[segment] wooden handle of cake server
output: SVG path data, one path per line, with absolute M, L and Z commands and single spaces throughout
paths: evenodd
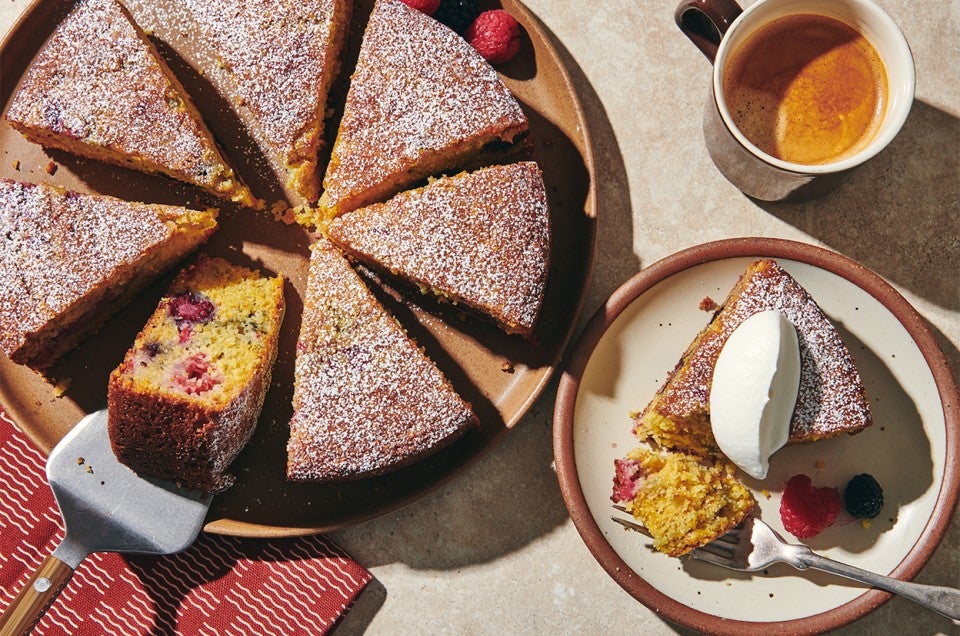
M 29 633 L 72 576 L 74 569 L 51 554 L 43 561 L 11 604 L 0 617 L 0 636 L 21 636 Z

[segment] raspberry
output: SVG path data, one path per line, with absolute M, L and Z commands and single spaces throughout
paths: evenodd
M 189 395 L 198 395 L 209 391 L 222 381 L 217 372 L 211 365 L 205 353 L 197 353 L 177 363 L 171 372 L 171 381 L 184 392 Z
M 433 15 L 436 11 L 440 4 L 440 0 L 401 0 L 406 5 L 427 15 Z
M 883 491 L 876 479 L 871 474 L 860 474 L 855 476 L 850 480 L 845 488 L 843 497 L 845 506 L 850 515 L 856 518 L 875 518 L 880 512 L 884 504 Z
M 185 323 L 204 323 L 210 320 L 214 312 L 214 305 L 210 300 L 201 294 L 187 292 L 174 297 L 171 300 L 168 307 L 170 315 L 177 321 L 178 325 Z
M 780 511 L 781 519 L 786 530 L 798 538 L 802 539 L 812 537 L 818 534 L 836 519 L 841 509 L 841 502 L 838 489 L 829 487 L 817 488 L 813 487 L 810 477 L 804 474 L 797 474 L 789 480 L 781 498 Z
M 642 477 L 640 462 L 636 460 L 626 459 L 615 459 L 615 473 L 613 491 L 611 498 L 612 502 L 619 503 L 631 501 L 635 498 L 639 486 L 639 482 Z
M 521 45 L 519 24 L 509 13 L 503 10 L 490 10 L 481 13 L 466 31 L 465 37 L 472 46 L 487 60 L 492 63 L 502 63 L 508 61 L 517 55 Z
M 433 13 L 433 17 L 440 22 L 446 25 L 458 33 L 462 33 L 477 17 L 480 13 L 478 0 L 441 0 L 439 8 Z

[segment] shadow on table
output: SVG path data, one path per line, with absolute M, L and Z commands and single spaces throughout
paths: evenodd
M 337 636 L 344 636 L 365 634 L 374 617 L 382 608 L 386 600 L 387 590 L 379 580 L 373 577 L 362 592 L 334 626 L 334 630 Z
M 582 105 L 593 147 L 598 216 L 597 243 L 591 286 L 580 322 L 581 326 L 589 319 L 595 309 L 601 304 L 625 281 L 641 269 L 642 263 L 633 246 L 634 229 L 633 214 L 628 176 L 619 144 L 603 103 L 576 60 L 547 27 L 541 23 L 543 30 L 548 34 L 568 72 Z
M 756 202 L 766 211 L 877 272 L 889 280 L 950 311 L 960 310 L 960 176 L 960 119 L 929 104 L 917 100 L 901 132 L 888 148 L 853 172 L 834 190 L 814 200 L 785 203 Z

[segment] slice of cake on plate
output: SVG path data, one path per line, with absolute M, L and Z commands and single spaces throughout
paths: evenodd
M 709 406 L 710 386 L 717 359 L 724 344 L 734 330 L 748 317 L 765 310 L 779 310 L 796 329 L 800 353 L 801 373 L 798 397 L 790 425 L 789 438 L 790 443 L 814 441 L 845 433 L 858 433 L 872 424 L 871 412 L 862 379 L 851 355 L 836 328 L 808 292 L 774 260 L 764 259 L 752 263 L 741 277 L 711 321 L 696 337 L 652 400 L 637 418 L 635 431 L 639 438 L 650 438 L 662 447 L 673 448 L 695 454 L 716 453 L 717 447 L 710 427 Z
M 323 238 L 313 248 L 295 366 L 294 414 L 290 423 L 287 476 L 294 481 L 339 482 L 373 476 L 399 468 L 436 451 L 479 424 L 476 417 L 441 372 L 378 301 L 341 253 Z
M 259 204 L 230 168 L 192 102 L 144 32 L 133 21 L 127 10 L 116 0 L 81 0 L 54 32 L 28 68 L 12 100 L 6 116 L 12 126 L 29 139 L 45 147 L 61 149 L 82 156 L 151 173 L 160 173 L 195 185 L 228 200 L 250 206 Z
M 284 312 L 283 277 L 262 277 L 258 272 L 228 263 L 220 258 L 202 258 L 179 274 L 117 369 L 110 376 L 108 391 L 108 426 L 112 448 L 120 461 L 141 474 L 174 481 L 187 488 L 217 493 L 232 484 L 234 478 L 226 470 L 252 436 L 269 386 Z
M 781 313 L 795 331 L 794 355 L 799 354 L 799 387 L 791 415 L 787 402 L 780 424 L 789 443 L 809 442 L 862 431 L 873 423 L 863 382 L 850 353 L 834 325 L 801 284 L 772 259 L 762 259 L 750 264 L 707 326 L 696 336 L 664 383 L 634 422 L 634 434 L 647 444 L 630 452 L 625 459 L 616 460 L 612 500 L 621 503 L 653 534 L 655 547 L 674 557 L 714 540 L 744 519 L 754 507 L 753 497 L 740 479 L 733 463 L 721 452 L 714 437 L 709 406 L 714 372 L 724 346 L 734 332 L 749 318 L 771 310 Z M 750 449 L 760 440 L 739 440 Z
M 321 178 L 317 171 L 317 155 L 322 139 L 328 91 L 339 69 L 341 49 L 349 27 L 352 0 L 313 0 L 298 3 L 275 0 L 187 0 L 186 5 L 199 25 L 201 34 L 208 41 L 235 82 L 238 95 L 254 115 L 267 149 L 285 168 L 287 185 L 309 201 L 317 201 Z
M 435 20 L 397 0 L 377 0 L 367 25 L 331 158 L 323 182 L 324 192 L 319 203 L 327 219 L 383 199 L 428 176 L 461 166 L 490 146 L 509 145 L 519 140 L 528 129 L 528 122 L 518 103 L 492 67 L 463 38 Z
M 128 202 L 104 196 L 80 194 L 52 187 L 2 180 L 0 184 L 0 284 L 0 348 L 12 361 L 39 369 L 48 367 L 151 281 L 205 241 L 217 229 L 216 210 L 196 211 L 179 207 Z
M 463 305 L 493 318 L 505 331 L 531 337 L 540 313 L 549 271 L 550 249 L 550 223 L 546 194 L 540 170 L 535 162 L 521 162 L 438 179 L 419 189 L 403 192 L 386 202 L 365 207 L 335 219 L 326 229 L 331 240 L 353 258 L 412 282 L 446 300 Z

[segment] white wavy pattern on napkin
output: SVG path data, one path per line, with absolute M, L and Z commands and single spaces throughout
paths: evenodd
M 263 634 L 319 634 L 328 631 L 368 581 L 371 575 L 322 535 L 272 542 L 204 535 L 186 552 L 164 557 L 124 557 L 114 554 L 93 554 L 85 560 L 34 630 L 36 636 L 60 635 L 196 634 L 204 636 Z M 0 447 L 0 487 L 4 493 L 0 506 L 0 531 L 8 539 L 17 534 L 23 538 L 10 551 L 0 551 L 0 583 L 13 581 L 12 572 L 21 571 L 12 585 L 0 585 L 0 607 L 6 608 L 31 574 L 63 537 L 63 527 L 55 505 L 37 506 L 36 497 L 51 499 L 44 477 L 45 457 L 21 435 L 14 435 Z M 0 408 L 0 425 L 16 423 Z

